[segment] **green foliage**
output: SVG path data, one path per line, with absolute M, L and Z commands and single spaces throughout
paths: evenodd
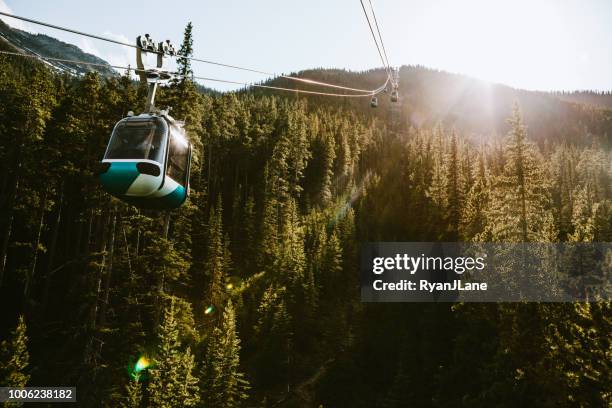
M 121 404 L 121 408 L 138 408 L 142 407 L 143 395 L 143 387 L 140 381 L 140 376 L 137 374 L 133 380 L 129 380 L 125 387 L 125 397 Z
M 3 341 L 0 345 L 0 384 L 5 387 L 22 387 L 26 386 L 30 378 L 26 370 L 29 364 L 30 359 L 27 347 L 28 338 L 26 332 L 26 325 L 23 316 L 20 315 L 17 326 L 11 333 L 9 339 Z
M 207 251 L 208 259 L 204 271 L 206 275 L 206 280 L 209 284 L 205 296 L 205 305 L 212 305 L 218 309 L 222 306 L 225 296 L 225 281 L 229 271 L 229 263 L 232 256 L 227 252 L 227 248 L 223 231 L 222 204 L 219 196 L 216 207 L 211 209 L 209 218 Z
M 550 188 L 547 182 L 546 170 L 542 165 L 542 158 L 533 145 L 526 138 L 526 132 L 518 105 L 514 105 L 513 116 L 509 120 L 511 127 L 504 153 L 505 166 L 502 174 L 493 178 L 491 185 L 491 199 L 489 207 L 486 213 L 487 223 L 481 239 L 506 242 L 548 242 L 555 241 L 557 237 L 553 221 L 551 210 Z
M 248 398 L 249 383 L 244 377 L 243 373 L 239 371 L 240 340 L 237 334 L 234 308 L 229 300 L 224 309 L 222 321 L 220 327 L 215 327 L 208 341 L 206 348 L 205 362 L 201 373 L 202 407 L 219 408 L 234 408 L 242 406 L 244 400 Z
M 287 381 L 288 377 L 290 347 L 293 336 L 291 329 L 292 322 L 284 300 L 286 289 L 270 286 L 263 294 L 258 310 L 258 318 L 255 328 L 259 352 L 255 364 L 256 379 L 258 387 L 267 388 L 276 383 Z
M 177 53 L 182 56 L 192 56 L 193 52 L 193 39 L 192 34 L 193 26 L 190 21 L 185 28 L 183 41 Z M 191 65 L 191 61 L 186 58 L 179 57 L 177 60 L 178 68 L 178 74 L 182 77 L 180 80 L 181 82 L 185 81 L 186 77 L 192 74 Z
M 164 317 L 158 333 L 159 342 L 156 350 L 154 366 L 150 369 L 151 379 L 148 387 L 150 403 L 154 406 L 167 408 L 179 406 L 187 407 L 196 406 L 199 400 L 198 378 L 194 376 L 195 362 L 189 346 L 183 348 L 181 344 L 176 310 L 173 298 L 164 311 Z

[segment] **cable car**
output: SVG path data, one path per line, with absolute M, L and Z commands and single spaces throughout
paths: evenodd
M 373 108 L 379 107 L 378 106 L 378 101 L 377 97 L 372 97 L 370 106 Z
M 103 159 L 99 178 L 104 190 L 113 195 L 138 207 L 157 209 L 171 209 L 180 207 L 188 196 L 192 147 L 186 136 L 182 123 L 174 120 L 164 110 L 157 113 L 146 113 L 136 116 L 131 115 L 121 120 L 116 124 L 112 133 Z
M 192 148 L 183 127 L 183 123 L 175 120 L 167 114 L 169 110 L 160 110 L 154 107 L 154 103 L 157 85 L 167 83 L 173 75 L 162 67 L 165 55 L 175 55 L 174 46 L 168 41 L 157 44 L 147 35 L 137 37 L 136 59 L 140 81 L 148 85 L 148 93 L 144 113 L 136 116 L 131 112 L 116 124 L 111 135 L 99 172 L 99 178 L 104 191 L 138 207 L 156 209 L 172 209 L 180 207 L 185 201 L 189 193 L 189 183 Z M 147 61 L 148 52 L 156 53 L 156 67 L 149 67 Z
M 393 90 L 391 94 L 391 101 L 394 102 L 398 102 L 399 96 L 399 94 L 397 90 Z

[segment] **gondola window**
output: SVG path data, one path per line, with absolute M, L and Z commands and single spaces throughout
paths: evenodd
M 167 132 L 167 125 L 161 120 L 156 118 L 151 120 L 125 120 L 116 125 L 112 137 L 104 159 L 144 159 L 153 160 L 159 162 L 163 162 L 164 146 L 164 137 Z
M 170 142 L 168 160 L 167 175 L 177 182 L 184 186 L 186 182 L 188 165 L 189 165 L 189 145 L 182 135 L 179 133 L 172 132 Z

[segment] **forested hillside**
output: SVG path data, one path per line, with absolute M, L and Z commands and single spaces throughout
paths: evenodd
M 131 110 L 142 111 L 146 92 L 127 76 L 104 78 L 92 73 L 80 78 L 56 75 L 40 64 L 0 56 L 0 341 L 0 385 L 76 385 L 80 406 L 177 407 L 603 407 L 612 405 L 612 307 L 610 303 L 542 304 L 362 304 L 359 299 L 358 247 L 364 241 L 612 242 L 612 112 L 420 67 L 402 67 L 400 75 L 401 106 L 394 108 L 383 93 L 379 109 L 369 109 L 369 101 L 334 100 L 249 90 L 221 94 L 203 93 L 187 79 L 159 91 L 157 106 L 172 106 L 172 116 L 184 121 L 195 150 L 190 198 L 184 206 L 170 213 L 136 209 L 102 192 L 95 176 L 113 125 Z M 374 88 L 385 76 L 382 70 L 361 73 L 316 69 L 302 76 Z
M 559 92 L 553 93 L 558 97 L 563 100 L 581 103 L 590 104 L 596 106 L 608 108 L 612 108 L 612 92 L 610 91 L 605 92 L 587 91 L 576 91 L 572 92 Z
M 102 65 L 89 68 L 80 64 L 76 64 L 68 62 L 44 62 L 54 70 L 60 73 L 67 73 L 81 75 L 93 70 L 103 75 L 115 75 L 116 73 L 106 61 L 94 55 L 85 52 L 75 45 L 66 43 L 44 34 L 36 34 L 21 30 L 11 27 L 4 22 L 0 20 L 0 49 L 5 50 L 14 51 L 18 50 L 29 55 L 41 55 L 47 57 L 83 61 Z

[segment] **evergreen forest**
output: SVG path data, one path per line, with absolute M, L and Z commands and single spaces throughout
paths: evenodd
M 400 68 L 400 104 L 391 104 L 388 93 L 379 95 L 380 107 L 370 108 L 368 99 L 326 98 L 250 88 L 226 93 L 211 92 L 190 80 L 190 61 L 180 60 L 183 76 L 158 91 L 156 106 L 172 107 L 171 116 L 184 121 L 194 149 L 190 197 L 180 209 L 169 211 L 140 210 L 112 197 L 101 189 L 96 174 L 114 124 L 130 111 L 142 112 L 147 90 L 126 74 L 105 77 L 96 72 L 75 76 L 54 72 L 39 62 L 0 55 L 0 386 L 77 386 L 78 407 L 320 407 L 383 408 L 406 407 L 612 407 L 612 303 L 426 303 L 420 304 L 360 303 L 359 256 L 361 243 L 370 241 L 559 242 L 612 242 L 612 109 L 589 103 L 586 97 L 523 91 L 413 65 Z M 368 88 L 384 82 L 384 69 L 361 72 L 317 68 L 297 74 L 314 79 Z M 188 54 L 193 46 L 188 26 L 181 50 Z M 273 85 L 294 86 L 279 78 L 266 82 Z

